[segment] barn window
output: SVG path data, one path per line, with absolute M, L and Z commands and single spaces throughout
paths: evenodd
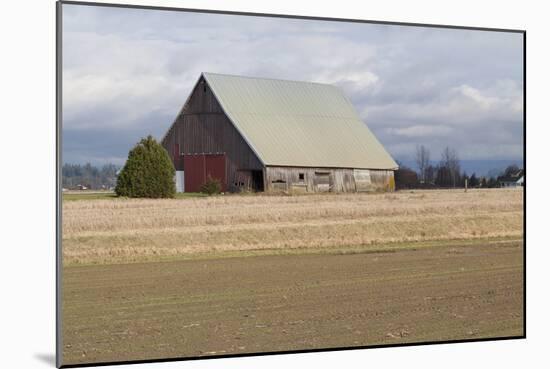
M 299 173 L 299 180 L 303 181 L 305 177 L 304 173 Z
M 207 93 L 206 92 L 207 88 L 206 90 L 206 84 L 203 84 L 203 92 Z
M 272 184 L 271 186 L 273 190 L 286 191 L 287 189 L 287 182 L 281 179 L 276 179 L 278 180 L 271 180 Z

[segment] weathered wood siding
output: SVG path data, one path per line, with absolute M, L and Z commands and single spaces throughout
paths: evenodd
M 370 170 L 372 187 L 374 191 L 395 191 L 395 186 L 394 171 L 390 170 Z
M 183 155 L 190 154 L 217 154 L 226 153 L 226 176 L 227 180 L 226 187 L 228 191 L 237 191 L 241 189 L 243 170 L 248 171 L 256 170 L 260 171 L 264 168 L 259 160 L 240 134 L 223 112 L 215 97 L 208 86 L 200 80 L 188 101 L 165 137 L 162 143 L 172 158 L 176 169 L 185 171 L 183 160 Z M 179 148 L 179 155 L 175 153 Z
M 375 191 L 393 191 L 395 188 L 393 173 L 391 170 L 367 170 L 370 177 L 369 185 L 367 187 L 363 185 L 356 186 L 354 173 L 354 169 L 340 168 L 311 168 L 289 167 L 280 167 L 270 166 L 265 168 L 265 190 L 273 192 L 279 191 L 296 192 L 323 192 L 327 191 L 334 192 Z

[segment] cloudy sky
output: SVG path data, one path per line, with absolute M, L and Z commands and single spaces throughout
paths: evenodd
M 476 160 L 523 160 L 523 47 L 522 34 L 336 22 L 93 7 L 64 4 L 63 9 L 63 161 L 73 163 L 123 163 L 129 150 L 141 137 L 151 134 L 160 139 L 169 127 L 202 71 L 263 77 L 322 82 L 339 86 L 352 101 L 363 120 L 396 159 L 403 160 L 413 159 L 416 145 L 424 143 L 431 151 L 433 159 L 438 160 L 440 151 L 447 145 L 456 149 L 461 159 Z

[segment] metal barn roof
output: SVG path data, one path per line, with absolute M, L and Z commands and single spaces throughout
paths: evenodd
M 351 103 L 337 87 L 331 85 L 316 83 L 246 77 L 208 73 L 202 73 L 226 114 L 263 163 L 268 166 L 329 167 L 376 169 L 394 169 L 398 166 L 389 154 L 368 128 L 360 119 Z

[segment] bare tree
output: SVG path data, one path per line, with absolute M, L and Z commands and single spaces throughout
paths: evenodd
M 436 170 L 438 169 L 431 164 L 425 169 L 425 182 L 429 184 L 433 184 L 435 182 L 436 172 Z
M 460 163 L 457 152 L 453 149 L 446 147 L 443 151 L 441 157 L 440 168 L 444 169 L 445 174 L 449 178 L 446 179 L 447 185 L 450 185 L 455 188 L 457 184 L 460 179 Z
M 419 173 L 421 181 L 424 182 L 426 181 L 426 173 L 428 168 L 430 164 L 430 153 L 428 149 L 423 145 L 417 145 L 416 150 L 416 163 L 419 170 Z

